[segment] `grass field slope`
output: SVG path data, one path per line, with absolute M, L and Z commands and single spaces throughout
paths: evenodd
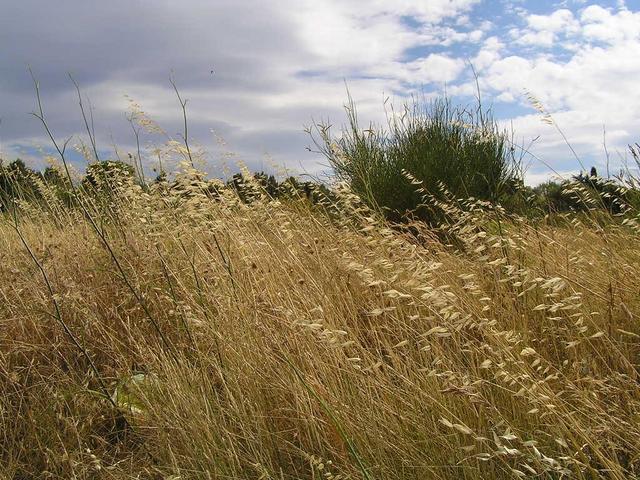
M 131 182 L 116 182 L 100 201 L 79 192 L 66 204 L 44 190 L 38 206 L 22 201 L 0 217 L 0 478 L 209 479 L 346 479 L 633 478 L 640 471 L 640 389 L 638 370 L 640 350 L 640 241 L 637 221 L 587 212 L 525 220 L 485 201 L 433 199 L 448 219 L 436 227 L 417 222 L 399 227 L 387 223 L 347 189 L 338 187 L 324 205 L 304 198 L 273 199 L 259 192 L 247 203 L 232 188 L 219 188 L 214 196 L 199 175 L 187 169 L 173 182 L 141 187 Z

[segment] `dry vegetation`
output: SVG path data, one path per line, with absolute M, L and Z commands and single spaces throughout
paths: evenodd
M 67 208 L 51 199 L 48 209 L 23 206 L 14 217 L 5 213 L 0 222 L 0 478 L 235 478 L 272 479 L 577 478 L 631 478 L 640 470 L 640 394 L 637 367 L 640 344 L 640 246 L 635 223 L 599 222 L 590 216 L 534 222 L 512 217 L 479 202 L 443 203 L 451 222 L 436 235 L 416 223 L 408 234 L 388 227 L 346 192 L 338 195 L 337 215 L 329 215 L 301 200 L 240 202 L 231 189 L 215 200 L 204 194 L 193 171 L 180 176 L 184 188 L 167 190 L 161 183 L 146 191 L 132 184 L 123 185 L 110 205 Z

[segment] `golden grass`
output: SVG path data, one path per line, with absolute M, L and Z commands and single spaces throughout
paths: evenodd
M 53 205 L 51 212 L 25 208 L 17 220 L 5 215 L 0 221 L 0 478 L 220 478 L 285 479 L 566 478 L 631 478 L 640 469 L 640 393 L 637 369 L 640 340 L 640 242 L 629 226 L 598 227 L 583 219 L 556 226 L 515 219 L 496 221 L 496 212 L 471 203 L 446 230 L 457 246 L 447 246 L 416 224 L 412 237 L 390 229 L 343 195 L 344 222 L 332 220 L 301 201 L 241 203 L 229 191 L 217 202 L 199 193 L 196 185 L 189 195 L 129 188 L 118 216 L 96 221 L 105 238 L 99 237 L 81 213 Z M 111 401 L 101 393 L 100 381 L 107 387 Z M 72 343 L 69 331 L 86 353 Z

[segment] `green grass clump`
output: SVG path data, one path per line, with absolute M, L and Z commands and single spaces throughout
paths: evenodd
M 508 203 L 521 183 L 517 173 L 517 163 L 512 156 L 506 132 L 501 131 L 489 112 L 480 106 L 472 110 L 453 105 L 448 98 L 430 101 L 416 100 L 410 105 L 405 105 L 402 112 L 389 111 L 387 129 L 372 125 L 367 129 L 361 128 L 355 106 L 351 98 L 346 107 L 348 124 L 339 138 L 333 138 L 328 125 L 320 123 L 312 133 L 315 141 L 339 177 L 347 182 L 370 206 L 383 211 L 387 218 L 395 221 L 402 220 L 408 211 L 420 219 L 435 223 L 438 219 L 438 213 L 422 203 L 422 197 L 407 179 L 407 174 L 421 183 L 425 190 L 432 195 L 439 195 L 444 188 L 456 198 L 472 197 L 493 202 Z

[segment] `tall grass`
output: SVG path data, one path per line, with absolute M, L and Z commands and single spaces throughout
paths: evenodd
M 495 202 L 501 180 L 512 178 L 501 157 L 477 179 L 469 173 L 455 193 L 442 188 L 434 194 L 428 178 L 417 178 L 416 169 L 393 167 L 417 199 L 448 220 L 434 227 L 414 220 L 408 236 L 375 213 L 383 202 L 339 183 L 332 192 L 316 191 L 322 203 L 292 187 L 289 195 L 273 199 L 259 176 L 243 175 L 243 183 L 215 184 L 194 168 L 200 159 L 187 141 L 167 141 L 162 157 L 184 163 L 170 181 L 139 185 L 129 175 L 102 175 L 114 165 L 98 164 L 90 186 L 73 183 L 65 157 L 65 145 L 54 142 L 69 183 L 36 179 L 37 196 L 15 198 L 0 217 L 0 478 L 336 479 L 634 478 L 640 470 L 640 390 L 637 367 L 640 353 L 640 219 L 633 217 L 594 221 L 596 206 L 561 222 L 533 221 L 508 214 Z M 367 135 L 356 137 L 373 153 L 393 152 Z M 424 135 L 457 132 L 450 121 Z M 417 142 L 416 151 L 428 152 L 431 144 Z M 467 139 L 453 144 L 463 156 Z M 405 141 L 393 147 L 411 150 Z M 487 155 L 504 147 L 494 144 Z
M 216 199 L 206 194 L 205 180 L 187 170 L 177 189 L 161 184 L 146 190 L 129 183 L 119 194 L 118 220 L 98 222 L 110 250 L 82 211 L 61 203 L 42 210 L 23 203 L 15 218 L 5 214 L 0 221 L 0 475 L 6 478 L 482 478 L 629 478 L 638 474 L 640 392 L 637 369 L 640 346 L 640 249 L 635 224 L 598 227 L 569 218 L 563 228 L 506 217 L 495 207 L 480 201 L 439 202 L 452 221 L 442 227 L 465 248 L 454 248 L 433 240 L 421 245 L 381 222 L 349 192 L 336 193 L 341 216 L 321 214 L 304 200 L 242 202 L 233 188 L 221 188 Z M 495 232 L 495 215 L 503 216 L 502 231 Z M 431 230 L 417 223 L 413 227 L 427 237 Z

